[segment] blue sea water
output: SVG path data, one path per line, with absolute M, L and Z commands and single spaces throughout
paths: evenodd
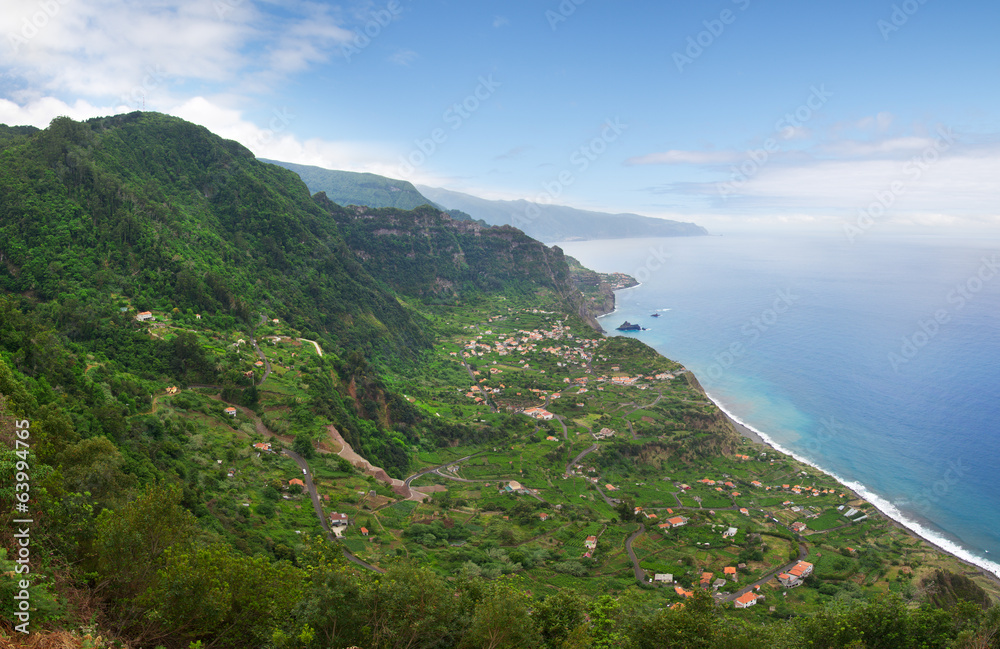
M 712 398 L 735 418 L 758 431 L 774 445 L 836 476 L 887 514 L 929 540 L 1000 576 L 1000 381 L 1000 240 L 910 236 L 883 238 L 871 233 L 851 242 L 842 236 L 785 237 L 749 235 L 560 243 L 560 247 L 593 270 L 629 272 L 643 283 L 617 293 L 617 310 L 600 321 L 610 333 L 625 319 L 648 329 L 630 334 L 692 370 Z

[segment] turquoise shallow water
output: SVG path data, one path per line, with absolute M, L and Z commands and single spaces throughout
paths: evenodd
M 883 511 L 934 542 L 1000 575 L 1000 458 L 1000 240 L 919 237 L 885 238 L 869 235 L 852 244 L 842 237 L 773 238 L 740 236 L 577 242 L 558 245 L 595 271 L 624 271 L 640 279 L 641 286 L 617 292 L 617 310 L 600 321 L 611 332 L 626 319 L 648 330 L 631 334 L 693 370 L 710 395 L 725 409 L 779 447 L 826 470 L 866 496 Z

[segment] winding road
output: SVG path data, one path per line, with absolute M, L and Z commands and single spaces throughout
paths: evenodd
M 633 540 L 645 532 L 645 525 L 641 523 L 639 529 L 627 538 L 625 542 L 625 548 L 632 562 L 635 578 L 641 584 L 646 582 L 646 577 L 645 572 L 641 567 L 639 562 L 632 547 Z

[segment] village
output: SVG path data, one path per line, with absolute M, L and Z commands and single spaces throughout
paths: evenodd
M 816 601 L 815 589 L 799 589 L 818 573 L 875 583 L 876 574 L 859 562 L 873 536 L 892 532 L 879 525 L 869 504 L 846 492 L 831 478 L 774 451 L 742 440 L 737 451 L 707 461 L 654 456 L 641 465 L 625 459 L 628 449 L 656 448 L 703 436 L 685 428 L 684 413 L 709 413 L 714 406 L 687 381 L 685 368 L 659 357 L 637 352 L 620 339 L 597 338 L 579 323 L 542 310 L 511 310 L 508 314 L 452 324 L 455 334 L 437 345 L 439 360 L 420 385 L 401 385 L 411 403 L 428 414 L 504 431 L 504 443 L 412 448 L 417 465 L 429 467 L 407 479 L 405 493 L 393 485 L 404 482 L 337 457 L 338 443 L 323 444 L 334 453 L 309 460 L 309 472 L 285 456 L 292 439 L 260 434 L 262 424 L 279 433 L 286 426 L 283 403 L 294 403 L 322 350 L 274 318 L 252 340 L 238 336 L 213 343 L 232 359 L 232 373 L 266 389 L 263 419 L 244 408 L 200 399 L 202 413 L 214 411 L 246 438 L 247 457 L 241 451 L 228 461 L 215 460 L 239 506 L 266 514 L 286 528 L 284 546 L 294 547 L 296 537 L 316 529 L 317 519 L 307 501 L 314 490 L 323 511 L 324 527 L 360 560 L 374 567 L 404 556 L 448 574 L 522 574 L 556 588 L 570 585 L 593 593 L 639 585 L 680 605 L 698 588 L 741 610 L 764 602 L 771 613 L 794 601 Z M 278 499 L 260 504 L 247 481 L 262 471 Z M 164 397 L 190 397 L 192 391 L 170 386 Z

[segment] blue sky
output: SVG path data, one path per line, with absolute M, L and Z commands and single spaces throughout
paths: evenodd
M 122 2 L 103 0 L 33 0 L 4 11 L 0 19 L 0 123 L 45 125 L 58 114 L 84 118 L 144 108 L 179 115 L 241 142 L 260 156 L 353 171 L 367 171 L 492 198 L 518 198 L 695 221 L 718 233 L 749 229 L 985 231 L 1000 229 L 1000 102 L 997 97 L 1000 50 L 995 41 L 1000 5 L 966 0 L 710 1 L 507 0 L 377 0 L 373 2 L 271 2 L 264 0 L 170 0 Z

